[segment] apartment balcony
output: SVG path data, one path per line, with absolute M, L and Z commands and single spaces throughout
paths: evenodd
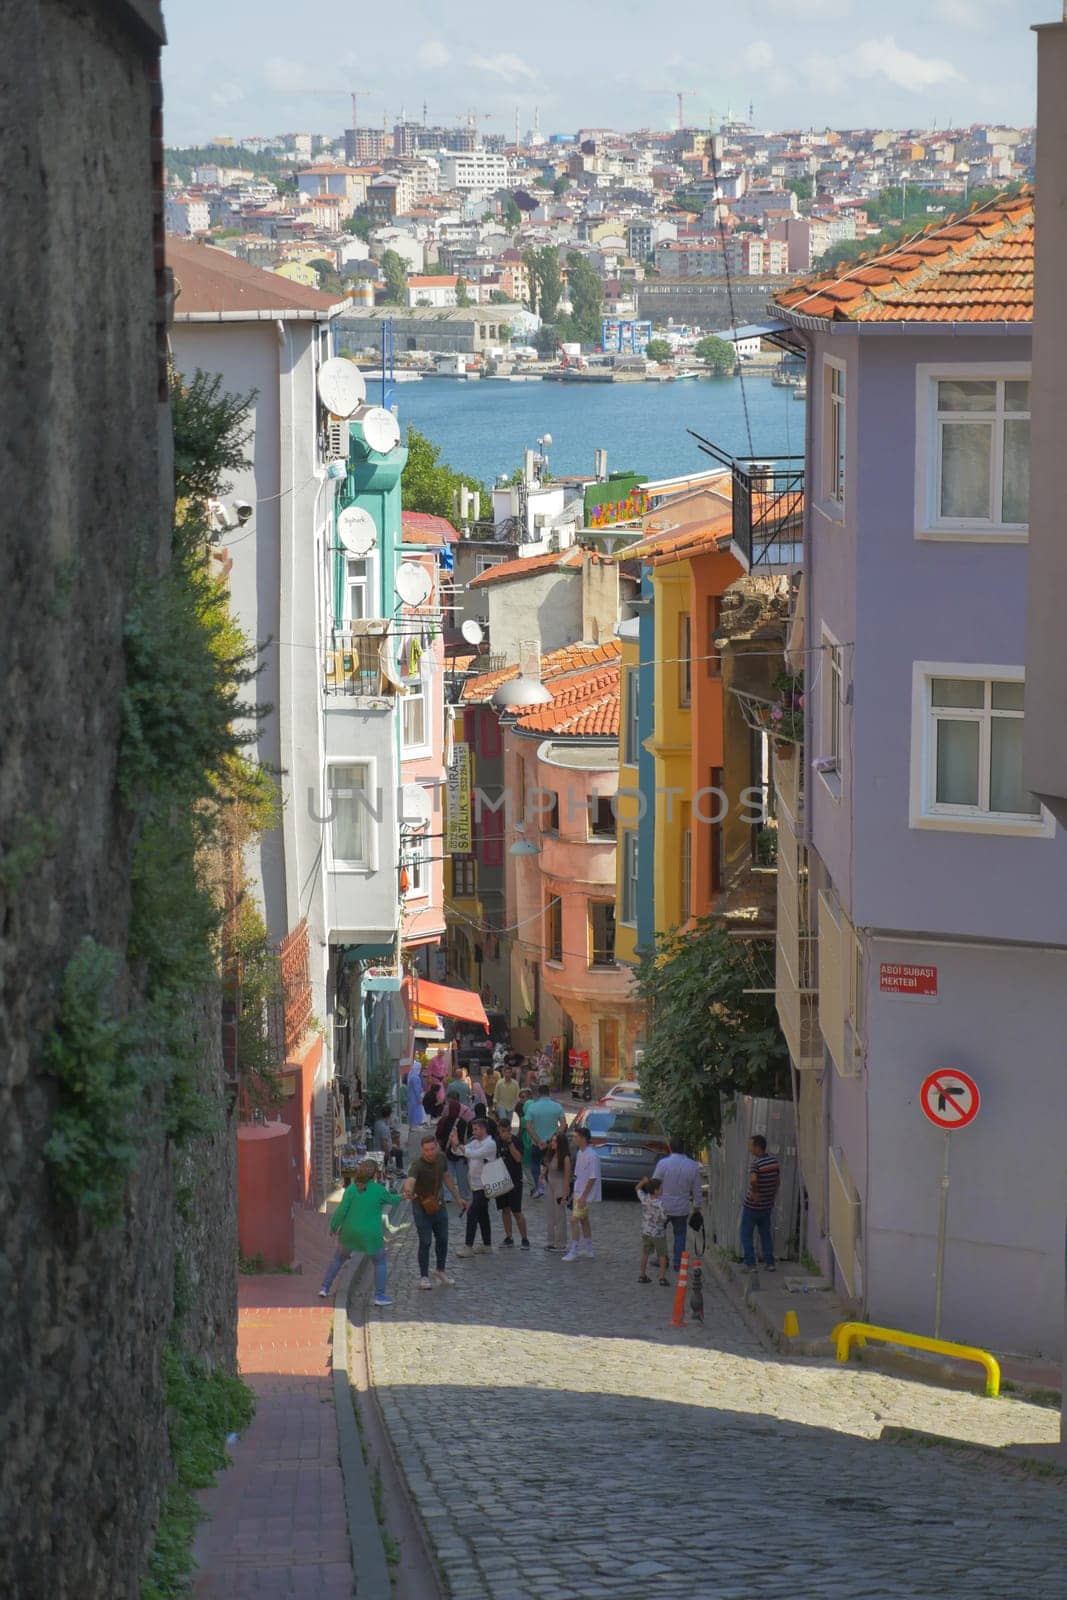
M 792 455 L 770 458 L 736 457 L 690 430 L 703 452 L 731 471 L 733 522 L 731 548 L 746 570 L 766 574 L 798 571 L 803 566 L 803 541 L 805 457 Z
M 388 621 L 367 622 L 360 631 L 335 631 L 330 634 L 323 656 L 323 682 L 326 694 L 363 698 L 377 698 L 390 691 L 382 671 L 381 650 L 388 628 Z
M 540 869 L 545 876 L 558 881 L 579 883 L 588 886 L 614 888 L 616 877 L 616 843 L 614 838 L 596 838 L 580 840 L 546 831 L 540 837 Z

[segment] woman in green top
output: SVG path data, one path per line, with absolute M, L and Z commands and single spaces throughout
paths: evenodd
M 338 1234 L 338 1245 L 319 1292 L 320 1297 L 326 1297 L 341 1267 L 354 1251 L 369 1255 L 374 1263 L 375 1279 L 374 1304 L 387 1307 L 393 1303 L 386 1293 L 387 1265 L 382 1219 L 382 1206 L 394 1207 L 402 1204 L 402 1197 L 392 1192 L 377 1180 L 379 1169 L 376 1162 L 366 1161 L 360 1163 L 330 1223 L 331 1232 Z

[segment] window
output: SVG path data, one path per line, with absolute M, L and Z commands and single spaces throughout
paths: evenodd
M 370 604 L 371 586 L 369 563 L 366 558 L 347 557 L 345 567 L 345 587 L 344 618 L 346 622 L 362 620 L 373 614 L 373 609 Z
M 415 836 L 408 841 L 404 856 L 404 863 L 408 876 L 408 884 L 405 894 L 410 897 L 425 897 L 429 891 L 429 841 L 423 836 Z
M 406 752 L 426 748 L 429 742 L 429 724 L 428 685 L 425 679 L 411 679 L 401 704 L 402 732 L 402 749 Z
M 692 670 L 691 653 L 691 618 L 690 613 L 684 612 L 679 615 L 678 624 L 678 663 L 679 705 L 684 707 L 691 705 Z
M 683 925 L 690 920 L 692 913 L 692 828 L 685 828 L 682 837 L 682 870 L 681 893 L 681 921 Z
M 621 858 L 622 862 L 621 885 L 621 921 L 626 925 L 635 926 L 637 921 L 638 895 L 638 835 L 634 829 L 623 830 L 621 837 Z
M 505 556 L 488 554 L 483 552 L 477 552 L 475 558 L 476 576 L 495 566 L 505 559 Z
M 709 787 L 715 792 L 713 797 L 715 821 L 710 824 L 709 866 L 709 888 L 712 895 L 719 893 L 724 887 L 725 879 L 725 866 L 724 853 L 725 837 L 722 817 L 723 807 L 722 797 L 724 786 L 724 769 L 720 766 L 712 766 L 709 775 Z
M 843 508 L 845 494 L 846 446 L 846 373 L 843 365 L 828 358 L 825 367 L 825 452 L 823 478 L 824 497 L 839 508 Z
M 365 762 L 331 763 L 327 770 L 326 806 L 330 824 L 330 847 L 333 864 L 344 868 L 368 870 L 373 866 L 372 851 L 374 818 L 371 806 L 369 767 Z
M 472 897 L 476 895 L 476 862 L 473 856 L 452 855 L 452 876 L 453 894 L 457 897 Z
M 841 647 L 835 643 L 830 643 L 827 650 L 828 686 L 828 708 L 826 752 L 833 763 L 833 770 L 839 773 L 842 769 L 842 714 L 843 692 L 843 660 Z
M 542 831 L 558 833 L 560 821 L 559 791 L 550 791 L 546 790 L 541 792 L 541 812 L 543 819 Z
M 590 902 L 589 910 L 590 932 L 592 951 L 590 965 L 595 966 L 611 966 L 615 964 L 615 908 L 612 902 L 598 902 Z
M 969 369 L 956 367 L 954 374 L 933 378 L 935 412 L 932 486 L 923 524 L 932 529 L 1006 529 L 1024 532 L 1029 519 L 1030 384 L 1026 377 L 977 377 L 957 375 Z
M 722 610 L 722 596 L 709 596 L 707 600 L 707 617 L 706 621 L 707 633 L 705 655 L 706 653 L 707 676 L 712 677 L 721 675 L 722 667 L 721 652 L 715 638 L 721 624 Z
M 626 765 L 637 765 L 640 749 L 639 726 L 639 668 L 631 667 L 626 670 L 625 686 L 626 698 L 626 717 L 623 760 Z
M 613 796 L 593 795 L 589 799 L 590 832 L 593 837 L 612 839 L 616 836 L 616 822 Z
M 552 896 L 546 901 L 545 916 L 545 960 L 558 963 L 562 962 L 563 957 L 562 934 L 562 900 L 557 896 Z
M 1023 676 L 1018 669 L 982 669 L 981 677 L 965 668 L 919 666 L 918 682 L 920 737 L 918 750 L 913 743 L 913 757 L 918 756 L 920 793 L 922 806 L 912 822 L 964 822 L 972 820 L 1045 831 L 1039 803 L 1023 783 Z

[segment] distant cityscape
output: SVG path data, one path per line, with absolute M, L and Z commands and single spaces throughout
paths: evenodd
M 534 341 L 544 323 L 590 348 L 597 346 L 601 317 L 711 331 L 758 319 L 769 292 L 791 276 L 873 249 L 1032 177 L 1034 129 L 980 125 L 956 129 L 768 130 L 730 119 L 713 130 L 688 126 L 628 133 L 594 126 L 569 133 L 542 133 L 538 117 L 526 134 L 484 134 L 474 111 L 454 128 L 403 120 L 388 128 L 353 124 L 340 134 L 293 132 L 239 142 L 220 134 L 205 148 L 167 151 L 166 227 L 169 234 L 216 243 L 243 261 L 352 300 L 354 313 L 387 304 L 413 314 L 398 351 L 480 354 L 500 343 Z M 571 282 L 576 262 L 583 262 L 585 293 L 576 311 Z M 366 346 L 378 343 L 373 317 L 362 318 Z M 590 305 L 588 287 L 595 280 L 600 292 L 600 306 Z M 555 349 L 551 335 L 541 337 L 540 354 Z M 555 253 L 544 285 L 545 252 Z

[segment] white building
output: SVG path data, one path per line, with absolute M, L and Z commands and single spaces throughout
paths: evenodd
M 211 208 L 208 199 L 200 197 L 183 194 L 165 199 L 165 228 L 167 233 L 186 238 L 207 233 L 211 225 Z
M 502 155 L 480 148 L 469 152 L 442 154 L 440 158 L 441 180 L 442 188 L 465 191 L 477 190 L 489 193 L 508 186 L 509 172 L 507 159 Z
M 439 275 L 413 275 L 407 279 L 408 307 L 425 306 L 440 308 L 455 308 L 458 303 L 457 286 L 458 280 L 457 276 Z

